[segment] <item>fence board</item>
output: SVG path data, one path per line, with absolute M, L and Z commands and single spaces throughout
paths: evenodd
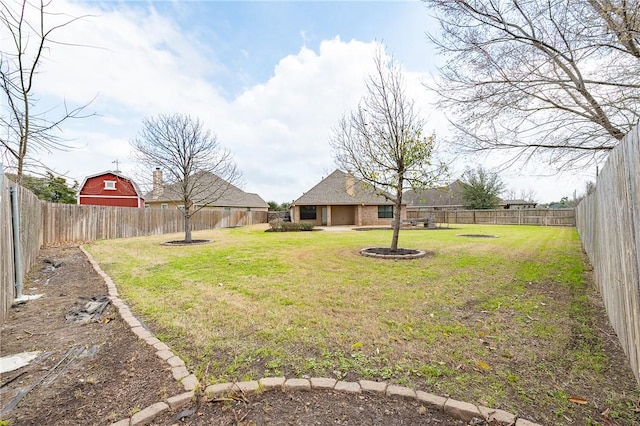
M 636 126 L 610 154 L 606 163 L 597 179 L 595 192 L 582 201 L 576 208 L 577 226 L 584 248 L 593 266 L 595 280 L 604 302 L 611 324 L 616 332 L 638 382 L 640 385 L 640 127 Z

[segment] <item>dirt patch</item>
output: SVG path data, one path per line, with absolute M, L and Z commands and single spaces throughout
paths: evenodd
M 482 234 L 460 234 L 456 236 L 462 237 L 475 238 L 498 238 L 498 237 L 494 235 Z
M 186 424 L 194 426 L 225 425 L 407 425 L 435 425 L 464 426 L 466 422 L 454 419 L 439 411 L 435 411 L 414 400 L 387 397 L 373 393 L 349 394 L 340 392 L 316 390 L 312 391 L 288 391 L 273 390 L 262 393 L 247 395 L 238 394 L 194 404 L 181 413 L 188 415 L 178 423 L 179 415 L 167 413 L 155 420 L 159 424 Z M 482 421 L 473 424 L 482 425 Z
M 15 408 L 1 417 L 12 425 L 55 425 L 106 424 L 120 420 L 147 406 L 185 391 L 174 379 L 167 364 L 159 359 L 152 348 L 134 335 L 127 324 L 123 322 L 113 305 L 108 304 L 97 320 L 85 323 L 68 321 L 64 317 L 80 301 L 107 293 L 106 286 L 77 247 L 44 249 L 38 263 L 25 281 L 25 294 L 44 294 L 41 298 L 13 308 L 1 326 L 2 356 L 28 351 L 42 351 L 42 355 L 27 366 L 1 375 L 0 397 L 2 409 L 11 403 L 19 391 L 35 387 L 21 399 Z

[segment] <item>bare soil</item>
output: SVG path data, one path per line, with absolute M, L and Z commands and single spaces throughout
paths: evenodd
M 185 391 L 173 378 L 168 364 L 156 356 L 153 348 L 135 336 L 110 303 L 97 319 L 84 324 L 67 321 L 64 316 L 73 307 L 84 303 L 90 298 L 106 294 L 106 286 L 77 247 L 57 247 L 42 250 L 38 262 L 25 281 L 23 294 L 43 294 L 41 298 L 12 308 L 8 317 L 3 320 L 0 329 L 2 356 L 29 351 L 42 351 L 42 355 L 25 367 L 0 375 L 0 411 L 17 401 L 17 406 L 0 417 L 10 425 L 106 425 L 124 419 L 153 404 Z M 238 395 L 211 401 L 196 399 L 180 413 L 165 412 L 154 420 L 152 424 L 227 425 L 354 425 L 358 424 L 379 425 L 465 425 L 439 411 L 433 412 L 415 401 L 368 394 L 348 394 L 329 391 L 292 392 L 270 391 L 258 394 Z M 20 393 L 25 394 L 20 400 L 16 399 Z

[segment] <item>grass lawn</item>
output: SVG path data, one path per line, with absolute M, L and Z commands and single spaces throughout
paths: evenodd
M 435 255 L 417 260 L 392 261 L 360 257 L 358 250 L 365 247 L 390 245 L 390 230 L 331 232 L 265 233 L 263 226 L 195 232 L 193 238 L 214 240 L 211 244 L 189 247 L 167 247 L 159 244 L 177 237 L 163 236 L 94 242 L 86 247 L 116 283 L 122 297 L 152 330 L 187 362 L 188 367 L 206 384 L 224 381 L 256 379 L 266 376 L 323 376 L 349 380 L 366 379 L 392 382 L 463 400 L 509 410 L 547 424 L 597 424 L 609 418 L 626 425 L 640 420 L 634 409 L 639 400 L 637 386 L 589 279 L 577 232 L 572 228 L 455 225 L 455 229 L 401 231 L 400 247 L 431 250 Z M 468 238 L 458 234 L 492 234 L 499 238 Z M 588 404 L 571 403 L 570 397 L 584 398 Z

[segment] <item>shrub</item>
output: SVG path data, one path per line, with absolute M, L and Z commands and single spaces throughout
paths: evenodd
M 314 224 L 309 222 L 304 222 L 300 223 L 300 230 L 305 231 L 312 231 L 314 227 Z
M 270 227 L 270 231 L 275 232 L 290 232 L 305 231 L 309 231 L 313 230 L 314 224 L 312 223 L 304 222 L 300 223 L 286 222 L 281 219 L 275 219 L 269 222 Z

